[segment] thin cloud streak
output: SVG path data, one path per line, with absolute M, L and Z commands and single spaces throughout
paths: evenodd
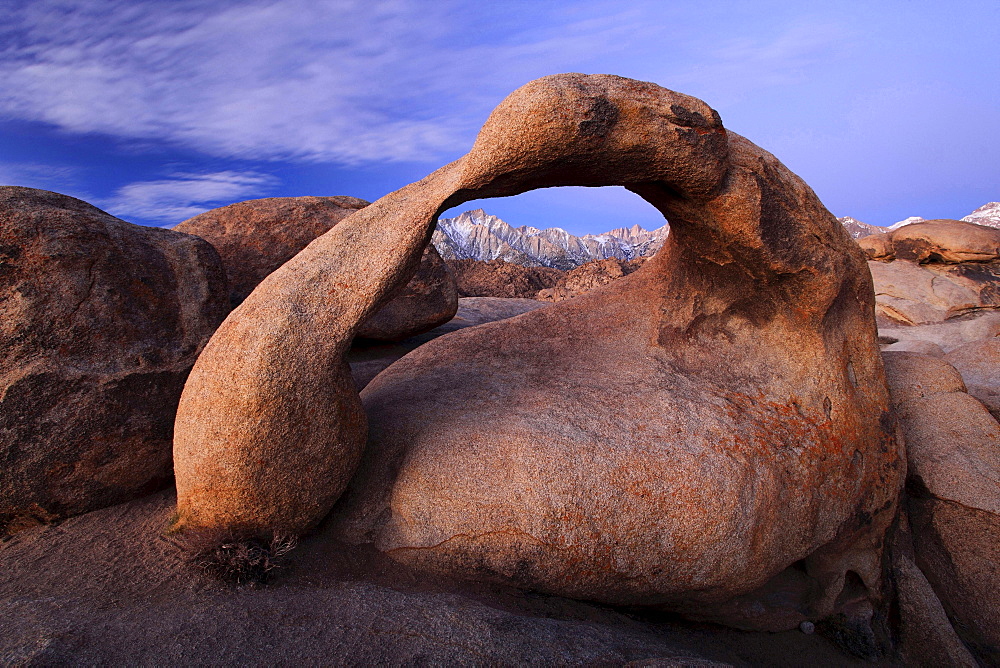
M 0 52 L 0 74 L 8 84 L 0 91 L 0 117 L 46 122 L 73 133 L 101 133 L 134 140 L 162 140 L 218 157 L 323 162 L 350 164 L 390 161 L 435 161 L 465 152 L 489 111 L 514 88 L 543 74 L 599 69 L 654 80 L 722 107 L 761 89 L 799 83 L 813 64 L 836 57 L 849 36 L 846 28 L 828 21 L 800 21 L 772 29 L 768 38 L 719 39 L 693 28 L 699 19 L 644 1 L 625 8 L 599 0 L 577 3 L 572 10 L 552 10 L 532 21 L 530 16 L 483 41 L 477 38 L 490 28 L 470 25 L 457 0 L 428 4 L 417 0 L 337 1 L 281 0 L 233 3 L 111 1 L 96 8 L 62 0 L 29 3 L 13 15 L 5 37 L 13 45 Z M 670 62 L 636 68 L 634 62 L 659 62 L 664 42 L 672 44 Z
M 166 224 L 179 222 L 215 207 L 259 196 L 278 184 L 278 180 L 272 176 L 256 172 L 223 171 L 214 173 L 198 174 L 176 173 L 165 179 L 132 183 L 118 189 L 111 198 L 99 200 L 96 204 L 114 215 L 127 219 L 132 217 Z
M 31 163 L 0 163 L 0 185 L 14 185 L 44 189 L 52 187 L 56 184 L 65 184 L 73 180 L 77 170 L 70 167 Z
M 731 0 L 691 3 L 597 0 L 533 1 L 405 0 L 101 0 L 11 0 L 0 25 L 0 127 L 10 126 L 19 141 L 0 142 L 0 163 L 61 162 L 80 168 L 80 178 L 38 186 L 71 193 L 86 189 L 108 200 L 129 181 L 159 182 L 165 169 L 198 174 L 253 170 L 281 175 L 283 184 L 265 194 L 299 194 L 351 188 L 371 200 L 466 152 L 490 110 L 511 90 L 539 76 L 566 71 L 611 73 L 650 81 L 701 98 L 721 112 L 725 125 L 773 152 L 810 183 L 832 209 L 874 222 L 895 220 L 910 212 L 945 216 L 995 198 L 998 110 L 996 87 L 982 85 L 1000 72 L 988 46 L 997 42 L 1000 9 L 958 0 L 942 22 L 939 11 L 903 0 L 806 6 L 786 0 L 767 0 L 749 5 Z M 196 205 L 182 199 L 175 207 L 183 212 Z M 41 183 L 21 171 L 17 182 Z M 33 147 L 32 133 L 51 150 Z
M 415 35 L 433 32 L 434 12 L 418 14 L 396 2 L 381 2 L 364 11 L 355 2 L 319 5 L 297 1 L 220 7 L 144 4 L 160 21 L 128 25 L 133 13 L 125 3 L 108 4 L 105 14 L 74 9 L 64 23 L 71 28 L 49 39 L 31 28 L 48 23 L 37 9 L 25 17 L 31 42 L 7 51 L 0 72 L 7 84 L 0 100 L 0 111 L 10 116 L 47 122 L 74 133 L 96 132 L 125 137 L 163 139 L 219 156 L 267 158 L 298 157 L 330 159 L 349 162 L 365 158 L 409 159 L 450 146 L 449 127 L 438 119 L 396 116 L 379 107 L 388 101 L 409 108 L 416 106 L 405 94 L 392 94 L 393 67 L 413 55 L 394 45 L 413 42 Z M 355 17 L 347 26 L 335 19 L 341 14 Z M 337 28 L 353 37 L 338 36 Z

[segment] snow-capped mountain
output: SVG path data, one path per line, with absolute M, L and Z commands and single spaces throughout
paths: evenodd
M 578 237 L 560 228 L 541 229 L 529 226 L 513 227 L 499 218 L 480 209 L 466 212 L 455 218 L 440 219 L 431 240 L 444 259 L 503 260 L 527 266 L 542 266 L 568 270 L 592 260 L 615 258 L 626 260 L 652 255 L 661 247 L 669 232 L 669 225 L 648 232 L 638 225 L 628 228 L 620 228 L 598 235 L 589 234 Z
M 669 234 L 669 224 L 649 232 L 638 225 L 628 228 L 619 228 L 597 235 L 575 236 L 560 228 L 541 229 L 529 226 L 514 227 L 481 209 L 465 212 L 454 218 L 440 219 L 431 241 L 445 259 L 503 260 L 526 266 L 541 266 L 567 270 L 593 260 L 616 258 L 627 260 L 655 255 Z M 848 216 L 837 218 L 853 238 L 857 239 L 925 220 L 918 216 L 912 216 L 886 227 L 871 225 Z M 1000 229 L 1000 202 L 991 202 L 966 215 L 962 220 Z
M 990 202 L 978 208 L 968 215 L 959 220 L 1000 229 L 1000 202 Z M 925 218 L 917 216 L 912 216 L 893 224 L 887 228 L 878 228 L 881 230 L 894 230 L 912 223 L 923 222 Z
M 886 230 L 894 230 L 909 224 L 921 222 L 926 220 L 925 218 L 917 216 L 910 216 L 903 220 L 897 222 L 889 226 Z
M 960 220 L 1000 229 L 1000 202 L 990 202 L 982 206 Z
M 858 239 L 886 230 L 883 228 L 868 224 L 849 216 L 847 217 L 839 217 L 838 220 L 845 228 L 853 239 Z
M 911 216 L 886 227 L 871 225 L 850 217 L 839 217 L 838 221 L 845 227 L 853 238 L 858 239 L 877 233 L 891 231 L 910 224 L 922 222 L 925 218 L 918 216 Z M 1000 202 L 991 202 L 982 206 L 960 220 L 1000 229 Z

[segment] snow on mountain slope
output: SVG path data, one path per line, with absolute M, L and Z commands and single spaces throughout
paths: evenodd
M 655 255 L 669 234 L 669 224 L 649 232 L 638 225 L 613 229 L 605 233 L 576 236 L 560 228 L 541 229 L 530 226 L 514 227 L 481 209 L 465 212 L 454 218 L 440 219 L 431 240 L 444 259 L 503 260 L 526 266 L 541 266 L 568 270 L 590 261 L 612 258 L 627 260 Z M 925 220 L 921 217 L 909 217 L 888 227 L 871 225 L 848 216 L 837 218 L 853 238 L 857 239 Z M 962 220 L 1000 229 L 1000 202 L 990 202 L 972 212 Z
M 960 220 L 1000 229 L 1000 202 L 990 202 L 982 206 Z
M 560 228 L 540 229 L 528 226 L 515 228 L 499 218 L 479 209 L 465 212 L 455 218 L 440 219 L 431 240 L 444 259 L 504 260 L 527 266 L 544 266 L 567 270 L 589 261 L 614 257 L 625 260 L 655 254 L 669 233 L 669 225 L 649 232 L 637 225 L 630 228 L 621 228 L 597 235 L 589 234 L 578 237 Z
M 837 218 L 838 220 L 845 228 L 853 239 L 858 239 L 880 232 L 884 231 L 884 228 L 868 224 L 849 216 Z
M 917 216 L 912 216 L 897 222 L 893 224 L 886 229 L 890 230 L 894 230 L 909 224 L 921 222 L 927 219 Z

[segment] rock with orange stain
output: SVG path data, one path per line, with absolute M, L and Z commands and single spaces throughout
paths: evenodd
M 724 128 L 716 112 L 699 100 L 646 83 L 607 75 L 564 74 L 539 79 L 514 92 L 493 112 L 468 155 L 351 216 L 268 278 L 218 331 L 191 375 L 179 413 L 176 447 L 179 527 L 230 526 L 249 531 L 302 530 L 317 523 L 351 481 L 328 526 L 344 540 L 372 543 L 397 560 L 451 577 L 495 580 L 545 592 L 620 605 L 652 606 L 747 628 L 785 629 L 841 611 L 863 620 L 882 599 L 882 537 L 895 512 L 903 468 L 876 338 L 873 291 L 863 253 L 807 186 L 770 154 Z M 598 290 L 506 320 L 454 332 L 420 347 L 381 373 L 360 395 L 368 420 L 367 441 L 350 377 L 337 369 L 356 326 L 413 272 L 439 211 L 470 199 L 510 195 L 541 187 L 624 185 L 665 214 L 672 231 L 662 250 L 639 270 Z
M 208 243 L 187 234 L 129 224 L 77 199 L 51 192 L 17 187 L 0 187 L 0 472 L 0 536 L 17 529 L 132 499 L 171 483 L 171 445 L 174 414 L 185 379 L 198 354 L 228 310 L 223 269 L 217 254 Z
M 199 236 L 210 242 L 219 252 L 225 266 L 230 288 L 230 300 L 234 308 L 239 305 L 261 281 L 313 241 L 349 215 L 369 204 L 366 200 L 347 196 L 315 197 L 307 196 L 250 200 L 207 211 L 177 225 L 175 230 Z M 429 330 L 450 320 L 456 313 L 458 296 L 454 278 L 433 246 L 425 249 L 419 269 L 407 285 L 358 329 L 357 336 L 386 341 L 397 341 Z

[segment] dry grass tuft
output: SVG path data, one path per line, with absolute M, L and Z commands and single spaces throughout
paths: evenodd
M 218 579 L 236 585 L 262 586 L 268 583 L 273 573 L 285 565 L 287 555 L 297 546 L 297 540 L 294 536 L 275 533 L 269 540 L 242 535 L 232 530 L 216 529 L 188 529 L 177 537 L 177 543 L 191 564 Z

